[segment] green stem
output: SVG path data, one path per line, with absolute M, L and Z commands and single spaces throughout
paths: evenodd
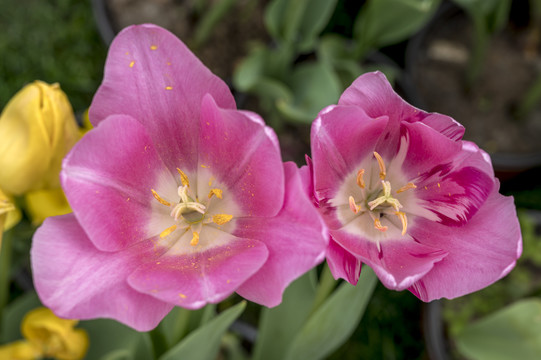
M 4 234 L 1 246 L 0 255 L 0 325 L 2 322 L 2 318 L 4 310 L 9 300 L 10 287 L 11 265 L 13 231 L 8 231 L 4 233 Z
M 158 359 L 168 350 L 167 341 L 167 340 L 162 331 L 160 327 L 156 327 L 156 328 L 150 331 L 149 335 L 151 339 L 153 347 L 154 359 Z
M 316 293 L 311 313 L 315 312 L 325 301 L 329 295 L 334 289 L 336 285 L 336 281 L 333 276 L 327 264 L 325 263 L 321 274 L 319 283 L 316 290 Z
M 479 78 L 483 67 L 490 39 L 489 32 L 487 25 L 483 17 L 474 16 L 473 18 L 475 37 L 474 42 L 469 61 L 466 77 L 467 85 L 467 89 L 470 90 Z

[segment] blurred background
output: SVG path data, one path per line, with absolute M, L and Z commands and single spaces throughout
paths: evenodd
M 25 85 L 37 79 L 61 85 L 79 118 L 89 106 L 102 78 L 108 44 L 119 30 L 131 24 L 149 22 L 168 28 L 183 40 L 209 68 L 228 83 L 236 96 L 238 107 L 258 112 L 279 135 L 284 159 L 302 164 L 309 149 L 310 123 L 324 106 L 335 103 L 344 89 L 361 73 L 378 69 L 383 71 L 406 100 L 426 110 L 447 113 L 466 126 L 466 138 L 473 140 L 490 153 L 504 194 L 514 196 L 523 230 L 524 254 L 517 267 L 507 278 L 480 292 L 455 300 L 423 304 L 408 292 L 392 292 L 379 284 L 362 321 L 349 341 L 337 350 L 329 359 L 387 359 L 480 358 L 464 338 L 473 322 L 523 298 L 539 297 L 541 293 L 541 138 L 541 5 L 535 0 L 478 1 L 390 0 L 355 1 L 349 0 L 310 1 L 254 0 L 0 0 L 0 109 Z M 18 267 L 28 273 L 28 243 L 17 245 Z M 19 280 L 12 287 L 11 300 L 32 285 Z M 256 316 L 247 315 L 245 320 L 250 324 Z

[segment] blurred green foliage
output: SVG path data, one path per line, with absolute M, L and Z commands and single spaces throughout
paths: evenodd
M 4 107 L 11 97 L 26 84 L 37 79 L 50 83 L 58 82 L 69 98 L 75 111 L 83 110 L 89 106 L 94 93 L 102 79 L 103 69 L 107 49 L 101 40 L 95 26 L 90 1 L 70 0 L 56 0 L 52 1 L 32 0 L 19 1 L 13 0 L 0 0 L 0 27 L 0 53 L 2 57 L 0 64 L 0 108 Z

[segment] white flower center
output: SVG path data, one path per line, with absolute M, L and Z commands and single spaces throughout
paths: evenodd
M 355 199 L 354 195 L 349 195 L 348 201 L 350 210 L 358 217 L 368 214 L 372 220 L 374 228 L 382 232 L 388 231 L 388 226 L 382 225 L 381 219 L 385 216 L 397 216 L 402 226 L 401 234 L 406 235 L 408 223 L 406 213 L 400 210 L 404 207 L 395 195 L 411 189 L 415 189 L 416 185 L 410 182 L 402 186 L 393 192 L 391 181 L 387 180 L 387 174 L 385 164 L 381 156 L 377 152 L 373 152 L 374 156 L 378 162 L 379 172 L 379 181 L 369 181 L 368 185 L 364 180 L 365 169 L 358 170 L 356 178 L 356 184 L 360 190 L 360 196 Z
M 177 230 L 192 231 L 192 238 L 189 245 L 197 246 L 199 242 L 199 238 L 203 225 L 213 223 L 217 225 L 224 225 L 233 219 L 233 215 L 225 214 L 217 214 L 211 215 L 209 212 L 211 201 L 215 198 L 222 201 L 223 195 L 223 191 L 218 188 L 211 188 L 206 199 L 199 199 L 192 193 L 188 177 L 182 170 L 177 169 L 182 185 L 178 186 L 178 194 L 179 198 L 178 202 L 173 203 L 163 198 L 153 189 L 150 189 L 155 199 L 161 204 L 171 209 L 170 215 L 174 220 L 175 223 L 161 232 L 159 236 L 162 240 Z

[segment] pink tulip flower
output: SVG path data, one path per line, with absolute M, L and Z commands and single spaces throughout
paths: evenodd
M 398 290 L 407 289 L 425 302 L 444 297 L 453 298 L 478 290 L 505 276 L 513 267 L 522 250 L 521 236 L 513 199 L 499 194 L 499 181 L 495 178 L 489 156 L 472 142 L 462 140 L 464 128 L 448 116 L 424 112 L 408 104 L 395 93 L 383 74 L 376 72 L 362 75 L 343 93 L 338 104 L 322 110 L 312 126 L 313 190 L 316 201 L 328 227 L 331 239 L 327 253 L 327 261 L 334 276 L 356 284 L 361 270 L 361 262 L 369 265 L 387 288 Z
M 63 188 L 73 210 L 73 214 L 47 219 L 35 234 L 31 254 L 35 287 L 43 303 L 61 317 L 83 319 L 103 317 L 113 318 L 142 332 L 154 328 L 174 305 L 196 310 L 209 303 L 217 303 L 235 292 L 252 301 L 271 307 L 280 303 L 284 289 L 293 280 L 323 260 L 328 243 L 324 225 L 303 186 L 301 176 L 306 176 L 292 163 L 282 164 L 277 137 L 257 114 L 238 110 L 226 84 L 214 75 L 175 37 L 164 29 L 151 25 L 129 27 L 120 33 L 111 46 L 105 68 L 104 80 L 93 100 L 89 115 L 95 128 L 82 138 L 64 160 L 61 178 Z

